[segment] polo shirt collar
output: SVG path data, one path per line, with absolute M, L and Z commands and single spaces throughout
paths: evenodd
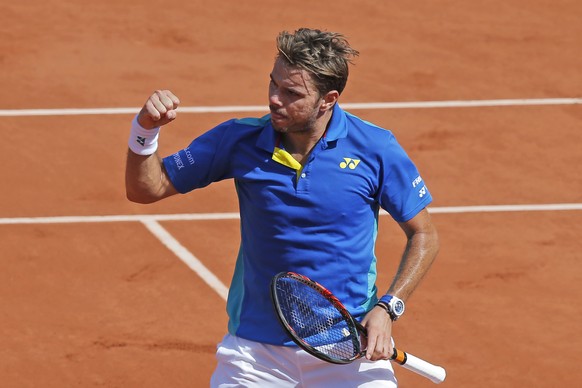
M 332 117 L 327 129 L 325 136 L 325 140 L 328 142 L 334 141 L 347 136 L 348 132 L 347 118 L 345 113 L 338 103 L 334 105 Z
M 348 132 L 348 125 L 345 111 L 336 103 L 333 109 L 332 117 L 327 129 L 324 139 L 327 143 L 346 137 Z M 262 120 L 265 119 L 266 123 L 258 138 L 256 146 L 268 152 L 273 152 L 273 150 L 279 135 L 272 126 L 270 119 L 270 114 L 263 117 Z
M 278 133 L 273 129 L 270 119 L 270 113 L 261 119 L 267 119 L 266 123 L 258 137 L 256 145 L 260 148 L 270 153 L 272 153 L 274 149 L 274 146 L 278 137 Z

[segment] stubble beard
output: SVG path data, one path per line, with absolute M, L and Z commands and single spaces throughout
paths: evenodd
M 317 121 L 317 115 L 313 115 L 304 121 L 300 123 L 295 123 L 287 126 L 283 126 L 276 124 L 272 117 L 271 122 L 272 126 L 276 132 L 285 134 L 286 133 L 305 133 L 309 132 L 314 129 Z

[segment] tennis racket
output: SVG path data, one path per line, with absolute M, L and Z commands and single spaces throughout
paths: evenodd
M 365 355 L 366 351 L 363 347 L 360 337 L 367 337 L 366 328 L 356 321 L 343 305 L 331 292 L 321 285 L 302 275 L 292 272 L 281 272 L 272 279 L 271 288 L 272 300 L 280 322 L 295 343 L 311 355 L 328 362 L 338 364 L 347 364 Z M 437 384 L 443 382 L 446 376 L 446 371 L 442 367 L 434 365 L 415 356 L 395 348 L 391 360 L 409 370 L 429 379 Z

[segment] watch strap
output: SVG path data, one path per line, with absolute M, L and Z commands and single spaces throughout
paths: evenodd
M 400 299 L 389 294 L 386 294 L 380 298 L 376 305 L 381 307 L 386 310 L 387 313 L 390 317 L 392 321 L 396 321 L 402 314 L 403 313 L 397 314 L 393 310 L 393 304 L 390 302 L 393 302 L 393 299 L 403 304 L 404 303 Z

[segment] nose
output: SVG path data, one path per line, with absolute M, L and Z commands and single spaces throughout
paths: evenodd
M 282 104 L 281 99 L 280 99 L 278 90 L 271 84 L 269 88 L 269 105 L 271 106 L 275 106 L 279 107 L 283 105 Z
M 278 95 L 275 93 L 269 93 L 269 105 L 272 106 L 279 107 L 281 106 L 281 102 Z

